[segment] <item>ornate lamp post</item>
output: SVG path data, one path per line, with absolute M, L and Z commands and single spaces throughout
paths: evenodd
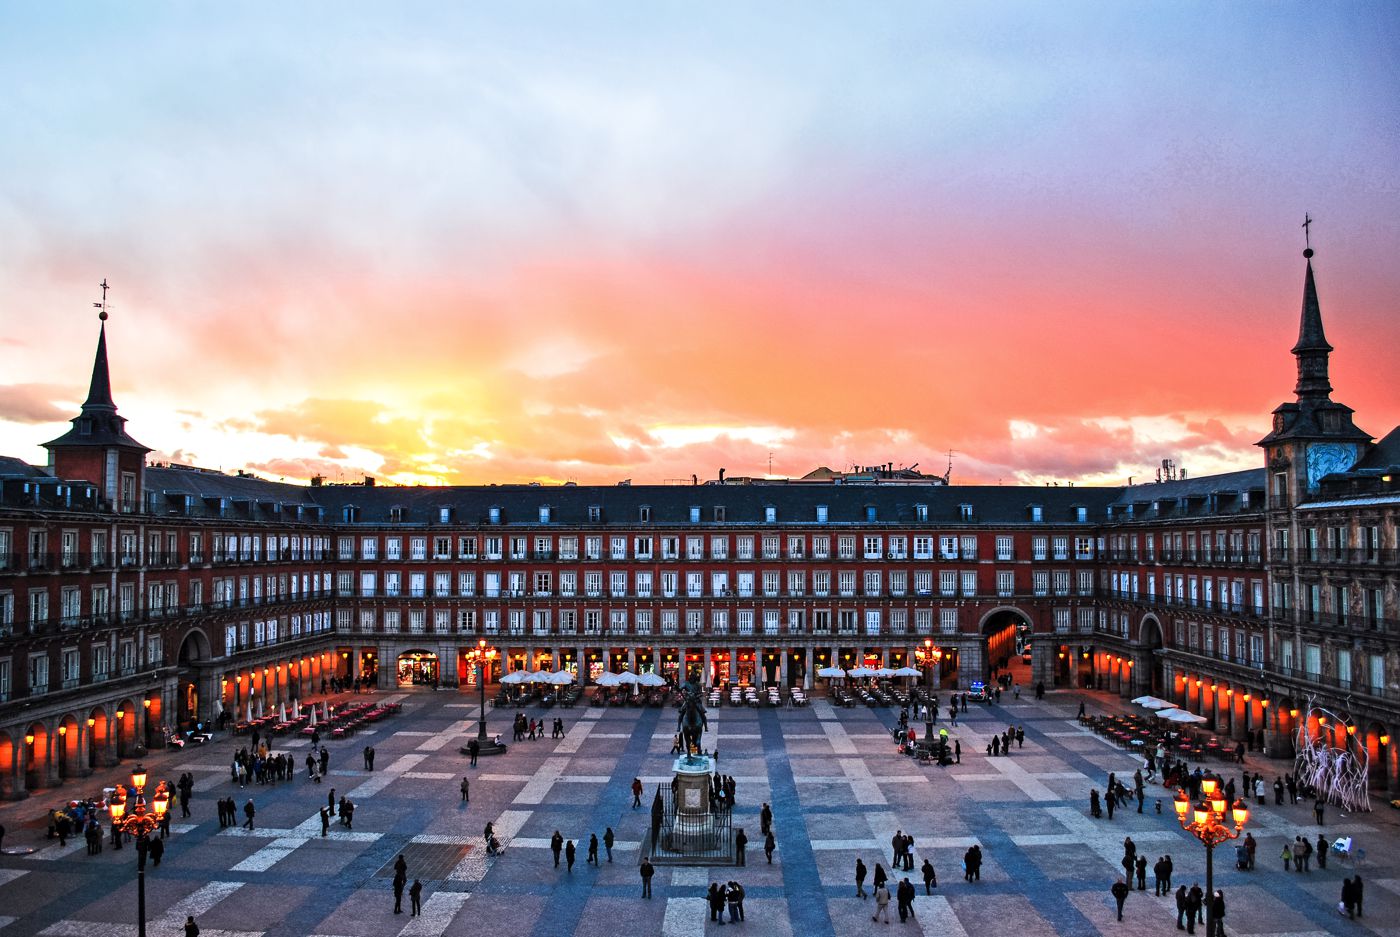
M 497 651 L 493 648 L 488 648 L 485 638 L 479 640 L 476 648 L 467 655 L 477 669 L 477 678 L 480 695 L 480 711 L 479 726 L 477 738 L 479 756 L 503 754 L 506 750 L 506 746 L 497 743 L 487 734 L 486 723 L 486 707 L 485 682 L 488 664 L 496 659 Z
M 1218 778 L 1209 775 L 1201 780 L 1202 802 L 1193 806 L 1184 789 L 1179 788 L 1175 799 L 1174 806 L 1181 826 L 1202 841 L 1206 849 L 1206 934 L 1214 933 L 1213 906 L 1214 893 L 1213 882 L 1213 853 L 1216 846 L 1226 841 L 1238 838 L 1249 818 L 1249 810 L 1243 800 L 1237 799 L 1231 807 L 1226 800 Z M 1233 820 L 1233 829 L 1227 824 Z
M 143 794 L 148 774 L 139 764 L 131 777 L 134 794 L 129 805 L 127 792 L 119 790 L 117 797 L 109 804 L 109 810 L 115 830 L 136 837 L 138 881 L 138 937 L 146 937 L 146 922 L 144 876 L 146 859 L 149 848 L 149 834 L 158 828 L 167 811 L 169 803 L 169 792 L 164 781 L 159 783 L 153 795 L 149 811 Z
M 934 674 L 941 660 L 942 652 L 940 648 L 933 646 L 931 639 L 925 638 L 922 648 L 916 648 L 916 654 L 926 673 L 927 702 L 926 707 L 926 729 L 925 742 L 931 744 L 935 742 L 933 723 L 934 716 L 933 701 L 935 687 Z

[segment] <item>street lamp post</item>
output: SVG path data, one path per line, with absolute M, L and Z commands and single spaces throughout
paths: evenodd
M 168 809 L 169 801 L 169 790 L 162 780 L 153 793 L 151 806 L 148 810 L 144 795 L 148 773 L 139 764 L 131 777 L 134 795 L 129 806 L 127 793 L 119 790 L 117 797 L 108 805 L 114 828 L 118 831 L 136 837 L 138 882 L 138 937 L 146 937 L 146 918 L 144 876 L 146 859 L 150 845 L 149 834 L 158 828 Z
M 477 740 L 479 756 L 503 754 L 508 750 L 506 746 L 498 743 L 487 734 L 486 721 L 486 698 L 485 689 L 487 669 L 490 662 L 496 658 L 497 653 L 494 648 L 488 648 L 485 638 L 478 640 L 478 645 L 469 655 L 477 669 L 477 675 L 480 697 L 480 713 Z M 463 752 L 469 751 L 464 748 Z
M 1206 847 L 1206 932 L 1209 936 L 1215 932 L 1214 912 L 1213 855 L 1216 846 L 1226 841 L 1238 838 L 1249 818 L 1248 808 L 1242 799 L 1237 799 L 1233 805 L 1228 804 L 1217 777 L 1208 776 L 1201 779 L 1202 801 L 1193 806 L 1184 789 L 1178 788 L 1174 805 L 1181 827 L 1196 836 Z M 1233 820 L 1233 829 L 1228 823 Z M 1230 815 L 1227 821 L 1227 808 Z
M 918 649 L 922 655 L 922 660 L 926 673 L 926 729 L 925 742 L 931 745 L 936 741 L 933 727 L 935 715 L 934 708 L 934 696 L 935 686 L 934 675 L 942 656 L 941 649 L 934 647 L 931 639 L 925 639 L 922 649 Z

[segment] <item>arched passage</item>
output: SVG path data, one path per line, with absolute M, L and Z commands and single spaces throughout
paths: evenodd
M 14 789 L 14 781 L 16 773 L 16 760 L 18 753 L 15 743 L 7 733 L 0 731 L 0 799 L 8 799 L 18 794 Z
M 1142 693 L 1161 697 L 1166 691 L 1166 684 L 1161 657 L 1158 653 L 1164 646 L 1163 634 L 1161 624 L 1154 615 L 1146 615 L 1142 620 L 1139 630 L 1139 643 L 1143 656 L 1136 666 L 1140 671 L 1136 675 L 1141 682 L 1140 689 Z
M 136 735 L 137 727 L 137 719 L 136 706 L 131 699 L 126 699 L 119 703 L 114 713 L 113 729 L 115 742 L 115 754 L 118 759 L 135 756 L 139 740 Z
M 89 769 L 94 769 L 103 766 L 106 762 L 111 743 L 110 734 L 111 722 L 104 707 L 98 705 L 88 715 L 88 745 L 87 756 Z
M 196 628 L 189 631 L 182 639 L 178 655 L 180 671 L 177 694 L 178 710 L 176 716 L 179 728 L 188 728 L 199 719 L 199 674 L 198 663 L 209 659 L 211 655 L 209 641 L 203 632 Z
M 1031 626 L 1029 616 L 1017 608 L 1007 606 L 995 609 L 984 616 L 979 626 L 979 633 L 981 637 L 982 663 L 979 675 L 973 679 L 988 679 L 993 668 L 1005 668 L 1018 651 L 1016 638 L 1019 629 L 1029 632 Z
M 36 722 L 26 727 L 24 739 L 25 751 L 24 757 L 25 783 L 27 788 L 33 790 L 44 786 L 47 781 L 50 765 L 50 740 L 48 728 L 42 722 Z
M 58 736 L 55 740 L 55 748 L 58 776 L 61 781 L 81 776 L 85 773 L 80 749 L 81 739 L 80 723 L 74 715 L 66 714 L 59 723 L 57 730 Z

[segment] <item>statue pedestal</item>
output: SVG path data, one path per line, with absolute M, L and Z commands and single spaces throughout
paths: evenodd
M 710 786 L 713 762 L 708 756 L 681 757 L 674 762 L 674 817 L 660 844 L 664 851 L 682 856 L 712 854 L 720 847 L 721 833 L 711 809 Z

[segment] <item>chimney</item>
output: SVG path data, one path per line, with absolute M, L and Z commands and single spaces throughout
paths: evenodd
M 375 477 L 368 475 L 364 476 L 363 485 L 365 487 L 375 487 L 376 481 Z
M 324 480 L 324 476 L 318 475 L 313 475 L 310 480 L 310 486 L 314 488 L 322 487 Z
M 718 478 L 719 484 L 724 485 L 725 473 L 726 471 L 724 467 L 720 467 L 718 473 Z
M 693 486 L 698 486 L 698 474 L 692 474 L 692 482 Z

